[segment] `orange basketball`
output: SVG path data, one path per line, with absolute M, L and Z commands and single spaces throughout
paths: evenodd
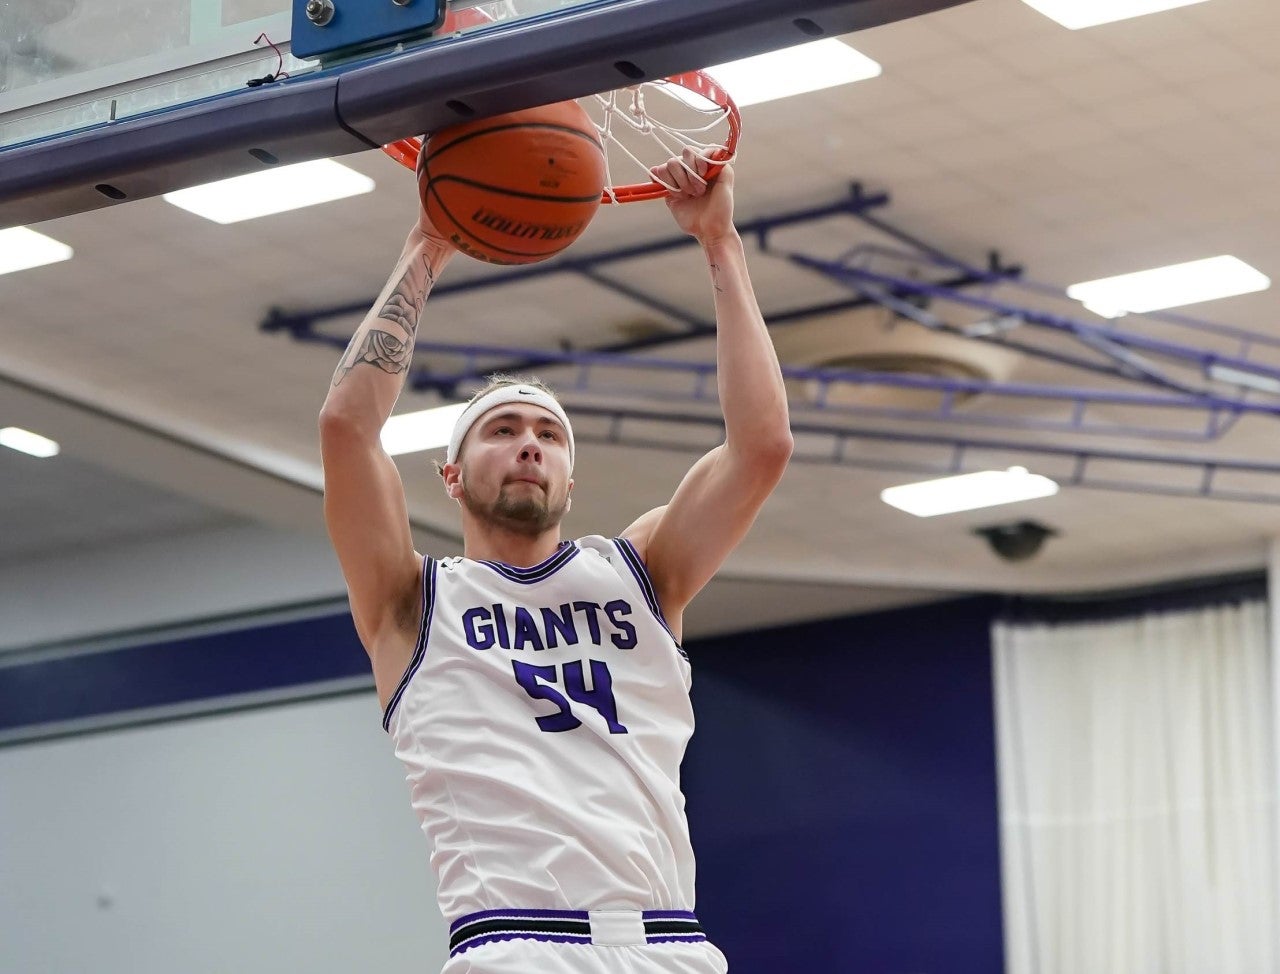
M 465 254 L 494 264 L 525 264 L 547 259 L 569 246 L 586 228 L 600 204 L 605 180 L 605 155 L 596 129 L 584 109 L 573 100 L 449 127 L 427 137 L 419 157 L 417 172 L 421 201 L 432 224 Z

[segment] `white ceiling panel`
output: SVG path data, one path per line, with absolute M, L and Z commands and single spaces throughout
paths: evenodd
M 1273 179 L 1280 129 L 1280 6 L 1262 0 L 1222 0 L 1081 31 L 1067 31 L 1016 0 L 980 0 L 923 18 L 875 29 L 846 39 L 884 67 L 881 78 L 746 109 L 736 208 L 741 221 L 841 200 L 859 179 L 870 192 L 888 191 L 893 204 L 876 213 L 915 237 L 978 265 L 995 249 L 1036 279 L 1061 284 L 1230 252 L 1274 277 L 1280 274 L 1280 186 Z M 258 327 L 273 306 L 290 312 L 368 301 L 378 292 L 412 223 L 417 199 L 411 175 L 377 152 L 342 159 L 377 181 L 369 195 L 234 225 L 219 227 L 155 199 L 66 218 L 39 228 L 76 248 L 74 261 L 0 278 L 3 373 L 173 440 L 232 467 L 222 500 L 165 468 L 167 453 L 122 462 L 86 439 L 41 491 L 0 465 L 4 513 L 23 528 L 0 539 L 0 559 L 33 556 L 69 543 L 180 530 L 204 518 L 242 518 L 255 486 L 246 470 L 261 470 L 272 524 L 277 518 L 318 526 L 316 418 L 340 350 L 264 333 Z M 1267 541 L 1280 530 L 1276 506 L 1066 486 L 1057 497 L 990 510 L 920 520 L 885 507 L 881 489 L 914 475 L 865 467 L 796 461 L 750 537 L 725 566 L 735 583 L 883 593 L 884 605 L 910 601 L 913 593 L 1095 589 L 1261 565 Z M 570 274 L 433 299 L 426 309 L 419 340 L 583 349 L 681 325 L 634 301 Z M 798 424 L 1275 462 L 1276 419 L 1253 416 L 1215 443 L 1035 433 L 981 423 L 978 413 L 1025 421 L 1064 415 L 1062 407 L 983 401 L 970 422 L 920 422 L 816 413 L 797 398 L 792 419 Z M 663 502 L 714 434 L 700 428 L 669 433 L 678 450 L 592 444 L 583 450 L 569 533 L 617 532 L 646 507 Z M 601 269 L 704 318 L 712 311 L 702 260 L 694 248 Z M 930 336 L 912 323 L 852 315 L 813 345 L 791 324 L 774 329 L 786 358 L 807 362 L 877 349 L 889 334 Z M 851 297 L 852 291 L 749 248 L 760 304 L 768 311 Z M 604 209 L 569 257 L 670 238 L 676 231 L 661 205 Z M 426 454 L 399 459 L 418 530 L 448 544 L 458 531 Z M 1057 534 L 1031 562 L 1002 563 L 971 530 L 988 523 L 1034 517 Z M 887 238 L 845 217 L 786 230 L 773 243 L 828 259 L 857 242 L 884 244 Z M 1186 315 L 1276 335 L 1275 291 L 1181 309 Z M 596 396 L 634 397 L 639 404 L 678 402 L 679 383 L 669 377 L 617 377 Z M 1094 386 L 1099 382 L 1065 367 L 1016 355 L 1008 379 Z M 1238 352 L 1238 342 L 1122 319 L 1123 327 L 1209 349 Z M 647 354 L 710 360 L 710 342 L 665 346 Z M 444 281 L 503 276 L 459 257 Z M 946 465 L 946 446 L 895 448 L 904 456 Z M 1280 494 L 1280 476 L 1234 475 L 1234 482 Z M 815 614 L 840 606 L 873 607 L 875 595 L 810 605 Z M 867 464 L 896 453 L 891 443 L 847 455 Z M 1198 469 L 1168 470 L 1168 483 L 1195 488 Z M 419 409 L 439 400 L 406 391 L 398 408 Z M 811 457 L 831 446 L 822 437 L 799 437 Z M 333 334 L 350 334 L 360 314 L 325 326 Z M 1016 462 L 1018 451 L 986 451 L 991 462 Z M 1071 464 L 1023 454 L 1068 476 Z M 131 472 L 139 484 L 134 505 L 125 497 Z M 75 504 L 74 521 L 53 510 Z

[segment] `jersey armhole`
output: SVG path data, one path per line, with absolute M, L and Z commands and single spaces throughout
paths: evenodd
M 688 660 L 687 654 L 673 634 L 662 612 L 655 588 L 644 563 L 634 546 L 629 540 L 620 537 L 612 540 L 636 581 L 652 614 L 672 639 L 681 657 Z
M 431 556 L 424 556 L 422 574 L 423 583 L 422 602 L 422 615 L 413 654 L 404 674 L 388 703 L 382 721 L 383 730 L 389 732 L 391 719 L 395 709 L 424 658 L 429 635 L 436 591 L 436 578 L 437 562 Z

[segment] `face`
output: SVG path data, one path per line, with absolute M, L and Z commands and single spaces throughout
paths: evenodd
M 558 525 L 568 509 L 572 484 L 567 433 L 553 414 L 539 406 L 511 402 L 497 407 L 484 414 L 469 430 L 460 449 L 459 464 L 445 466 L 446 491 L 461 502 L 472 515 L 521 534 L 538 535 Z

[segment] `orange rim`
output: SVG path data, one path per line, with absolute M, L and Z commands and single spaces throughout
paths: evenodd
M 691 71 L 664 79 L 669 83 L 678 85 L 699 95 L 724 109 L 728 130 L 723 149 L 716 152 L 719 159 L 731 159 L 736 152 L 741 132 L 741 116 L 738 108 L 730 96 L 714 78 L 702 71 Z M 611 194 L 607 189 L 602 195 L 602 203 L 629 203 L 649 201 L 665 198 L 668 191 L 664 186 L 651 179 L 645 182 L 614 187 Z M 400 164 L 415 172 L 423 141 L 421 137 L 410 137 L 383 146 L 383 151 Z M 707 179 L 712 181 L 723 168 L 723 164 L 713 164 L 708 168 Z

